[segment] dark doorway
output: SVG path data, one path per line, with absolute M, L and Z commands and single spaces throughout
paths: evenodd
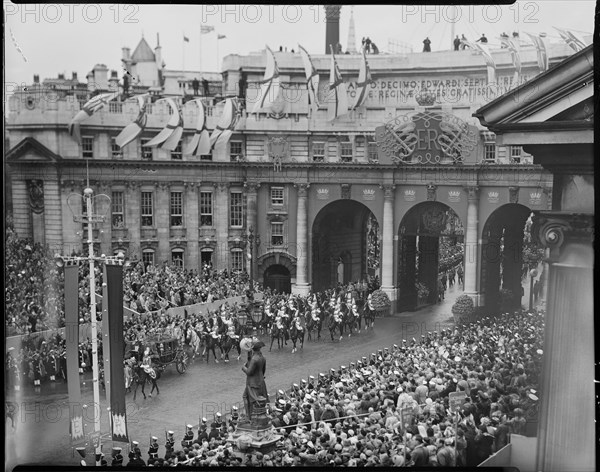
M 281 293 L 291 293 L 291 278 L 290 271 L 285 266 L 276 264 L 268 267 L 264 273 L 264 286 Z

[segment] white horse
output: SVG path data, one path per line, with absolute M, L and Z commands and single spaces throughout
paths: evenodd
M 196 332 L 194 328 L 191 326 L 182 332 L 185 333 L 185 337 L 184 342 L 192 348 L 192 361 L 194 361 L 196 356 L 200 351 L 201 338 Z

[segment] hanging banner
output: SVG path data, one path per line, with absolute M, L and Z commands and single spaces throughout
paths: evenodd
M 65 265 L 64 270 L 64 294 L 65 316 L 65 331 L 67 363 L 67 383 L 70 408 L 70 433 L 72 442 L 77 442 L 85 439 L 83 420 L 83 414 L 79 372 L 79 319 L 78 315 L 79 265 Z M 98 414 L 96 408 L 94 408 L 94 414 Z
M 107 293 L 106 307 L 108 311 L 108 338 L 110 351 L 109 356 L 109 382 L 107 386 L 110 390 L 110 407 L 109 416 L 113 441 L 129 443 L 127 428 L 126 413 L 124 367 L 123 304 L 123 267 L 119 265 L 105 265 Z

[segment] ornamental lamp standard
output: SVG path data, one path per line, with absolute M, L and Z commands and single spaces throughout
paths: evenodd
M 533 289 L 534 281 L 535 277 L 537 277 L 538 273 L 537 269 L 533 268 L 535 269 L 530 270 L 529 274 L 530 276 L 530 284 L 529 305 L 529 309 L 532 310 L 533 308 Z
M 96 300 L 96 286 L 95 263 L 114 264 L 123 265 L 125 257 L 121 251 L 115 257 L 107 257 L 103 254 L 99 257 L 94 256 L 93 225 L 103 223 L 106 218 L 106 214 L 94 214 L 95 203 L 101 204 L 107 214 L 110 207 L 111 199 L 107 195 L 101 194 L 94 196 L 94 192 L 90 187 L 88 174 L 87 185 L 82 195 L 72 193 L 67 199 L 67 204 L 73 216 L 73 220 L 78 223 L 87 224 L 88 257 L 69 257 L 57 255 L 55 260 L 60 268 L 66 263 L 89 262 L 90 304 L 92 351 L 93 390 L 94 404 L 99 406 L 97 412 L 100 412 L 99 372 L 98 355 L 98 332 Z M 100 414 L 94 413 L 94 432 L 96 436 L 101 436 Z M 96 444 L 96 458 L 101 452 L 101 445 L 99 440 Z M 101 465 L 97 461 L 96 465 Z

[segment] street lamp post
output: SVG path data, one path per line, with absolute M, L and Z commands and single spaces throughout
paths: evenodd
M 535 268 L 529 272 L 530 278 L 530 287 L 529 306 L 529 310 L 533 310 L 533 305 L 534 297 L 533 290 L 534 280 L 536 276 L 537 278 L 538 272 Z

